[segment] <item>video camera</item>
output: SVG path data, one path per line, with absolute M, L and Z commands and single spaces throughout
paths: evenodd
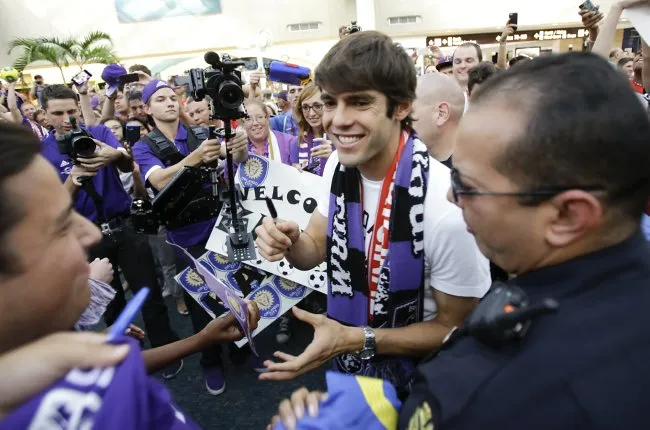
M 70 131 L 61 136 L 57 136 L 56 139 L 58 147 L 60 153 L 69 157 L 73 160 L 77 160 L 80 157 L 91 157 L 94 153 L 96 149 L 96 143 L 89 134 L 77 126 L 77 120 L 75 116 L 72 115 L 68 117 L 72 127 Z
M 239 119 L 245 117 L 246 113 L 243 106 L 244 96 L 241 73 L 237 68 L 246 64 L 242 62 L 233 62 L 226 53 L 221 59 L 215 52 L 207 52 L 203 58 L 212 68 L 205 71 L 201 69 L 190 69 L 189 74 L 189 90 L 194 100 L 201 101 L 207 95 L 212 98 L 212 116 L 221 120 Z
M 218 176 L 214 168 L 204 167 L 183 167 L 156 196 L 152 202 L 136 198 L 131 205 L 131 219 L 135 230 L 140 233 L 156 234 L 160 225 L 172 230 L 212 218 L 218 215 L 221 208 L 219 193 L 214 192 L 218 185 Z M 212 183 L 212 188 L 205 188 L 205 183 Z
M 347 26 L 347 30 L 349 34 L 351 34 L 362 31 L 361 27 L 357 25 L 357 21 L 351 21 L 351 24 Z

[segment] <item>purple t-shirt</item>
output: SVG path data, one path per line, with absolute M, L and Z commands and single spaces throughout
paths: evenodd
M 44 429 L 92 428 L 96 430 L 135 429 L 150 430 L 175 430 L 198 429 L 199 427 L 185 415 L 173 404 L 170 394 L 162 384 L 146 374 L 139 346 L 134 339 L 120 338 L 119 343 L 129 342 L 132 346 L 126 359 L 116 367 L 79 370 L 72 370 L 68 375 L 15 410 L 0 423 L 0 430 L 27 429 L 25 428 Z
M 118 169 L 112 165 L 102 167 L 92 181 L 97 192 L 103 199 L 103 205 L 104 215 L 107 220 L 120 216 L 128 215 L 131 203 L 131 199 L 124 189 L 120 180 Z M 63 155 L 59 152 L 54 131 L 52 130 L 42 142 L 42 155 L 54 166 L 63 182 L 67 179 L 73 166 L 68 157 Z M 97 213 L 94 201 L 84 190 L 79 189 L 75 195 L 74 204 L 75 209 L 82 215 L 93 222 L 97 222 Z M 88 133 L 96 139 L 114 148 L 121 148 L 120 144 L 109 129 L 103 125 L 85 127 Z
M 209 236 L 216 221 L 216 217 L 203 221 L 173 230 L 168 231 L 168 236 L 171 241 L 181 246 L 186 247 L 191 246 L 206 241 Z M 148 178 L 150 170 L 156 166 L 160 168 L 166 168 L 165 164 L 156 156 L 146 142 L 139 140 L 133 147 L 133 154 L 135 161 L 139 164 L 141 173 L 144 178 Z M 178 150 L 182 155 L 187 156 L 190 152 L 187 142 L 188 132 L 186 128 L 179 122 L 178 130 L 174 142 Z M 147 184 L 150 185 L 148 179 Z

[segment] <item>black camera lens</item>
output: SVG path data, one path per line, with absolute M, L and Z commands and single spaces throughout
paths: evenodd
M 73 138 L 72 145 L 74 151 L 78 156 L 83 157 L 91 157 L 94 153 L 96 149 L 96 144 L 94 140 L 86 136 L 82 136 L 75 138 Z
M 236 83 L 232 81 L 227 80 L 222 82 L 219 88 L 218 98 L 226 109 L 238 109 L 244 100 L 244 94 L 242 88 Z

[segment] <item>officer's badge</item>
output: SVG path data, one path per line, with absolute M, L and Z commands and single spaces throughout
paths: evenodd
M 242 186 L 246 188 L 250 188 L 257 187 L 263 184 L 268 175 L 269 165 L 269 161 L 265 158 L 253 155 L 249 155 L 249 157 L 243 166 L 243 169 L 239 168 L 240 179 Z
M 273 288 L 268 285 L 265 285 L 254 292 L 251 297 L 258 305 L 260 316 L 263 318 L 267 318 L 272 319 L 280 315 L 281 303 L 279 295 Z

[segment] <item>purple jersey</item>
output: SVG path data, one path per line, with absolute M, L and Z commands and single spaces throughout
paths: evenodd
M 118 171 L 115 166 L 109 165 L 100 169 L 98 173 L 92 180 L 96 191 L 103 199 L 103 205 L 104 215 L 107 220 L 120 216 L 128 215 L 130 209 L 131 199 L 122 186 Z M 62 182 L 66 181 L 72 169 L 72 164 L 68 158 L 59 152 L 54 132 L 50 132 L 42 142 L 42 154 L 55 168 L 59 175 Z M 93 222 L 97 222 L 97 213 L 94 201 L 85 191 L 80 189 L 75 195 L 74 204 L 75 209 L 82 215 Z M 114 148 L 121 148 L 120 144 L 109 129 L 103 125 L 86 127 L 87 132 L 96 139 Z
M 208 220 L 195 223 L 167 232 L 171 241 L 183 247 L 188 247 L 206 241 L 209 236 L 216 221 L 216 217 Z M 139 140 L 133 147 L 133 153 L 134 159 L 140 167 L 141 174 L 147 183 L 151 172 L 155 169 L 166 167 L 162 160 L 157 157 L 145 141 Z M 184 156 L 189 155 L 190 151 L 187 143 L 188 133 L 187 129 L 179 122 L 178 130 L 174 142 L 179 152 Z
M 62 379 L 15 410 L 0 423 L 0 430 L 19 429 L 81 429 L 92 428 L 96 430 L 134 429 L 171 430 L 198 429 L 199 427 L 179 410 L 172 402 L 170 394 L 162 384 L 146 374 L 139 346 L 135 340 L 127 338 L 120 338 L 119 343 L 129 342 L 132 346 L 126 359 L 116 367 L 82 370 L 76 369 L 71 371 Z

